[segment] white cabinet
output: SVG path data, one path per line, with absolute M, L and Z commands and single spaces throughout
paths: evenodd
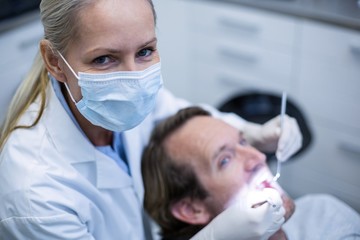
M 26 75 L 31 66 L 39 46 L 39 41 L 43 36 L 43 29 L 40 20 L 32 21 L 17 28 L 0 34 L 0 51 L 2 55 L 0 59 L 0 82 L 1 86 L 0 91 L 0 123 L 3 121 L 11 99 L 14 94 L 17 87 Z
M 360 207 L 359 203 L 360 195 L 360 176 L 359 172 L 360 168 L 360 136 L 336 129 L 329 125 L 324 124 L 324 122 L 315 120 L 312 125 L 314 132 L 315 140 L 314 144 L 301 158 L 291 161 L 284 165 L 282 172 L 282 177 L 279 179 L 281 184 L 291 196 L 298 197 L 305 194 L 314 193 L 329 193 L 334 195 L 346 202 L 360 213 Z
M 355 31 L 310 21 L 303 21 L 302 26 L 299 53 L 299 61 L 298 86 L 295 93 L 298 101 L 307 113 L 314 132 L 314 145 L 305 156 L 293 163 L 289 163 L 284 169 L 283 185 L 296 196 L 310 192 L 328 192 L 335 195 L 350 204 L 360 212 L 360 90 L 360 32 Z
M 257 90 L 276 93 L 286 90 L 290 98 L 300 106 L 308 119 L 314 137 L 309 149 L 302 155 L 284 165 L 280 181 L 284 188 L 295 198 L 308 193 L 330 193 L 345 201 L 360 212 L 360 58 L 360 32 L 304 19 L 299 17 L 293 17 L 219 1 L 157 0 L 159 6 L 167 6 L 161 11 L 167 11 L 168 18 L 159 18 L 159 29 L 164 28 L 161 41 L 162 56 L 166 56 L 167 66 L 175 63 L 179 67 L 165 69 L 168 85 L 175 94 L 184 96 L 194 102 L 204 102 L 217 106 L 234 94 L 248 90 Z M 179 54 L 173 54 L 176 48 Z
M 298 89 L 298 97 L 311 112 L 314 116 L 340 123 L 359 132 L 360 132 L 360 50 L 360 32 L 358 32 L 313 22 L 304 21 L 302 25 L 301 44 L 300 52 L 301 56 Z
M 297 19 L 277 15 L 249 8 L 240 8 L 233 5 L 207 1 L 196 1 L 191 4 L 188 15 L 192 23 L 189 27 L 192 41 L 190 48 L 193 73 L 193 87 L 196 93 L 193 97 L 194 102 L 205 102 L 217 106 L 231 95 L 252 88 L 264 89 L 278 93 L 284 90 L 290 91 L 292 87 L 294 60 L 294 52 L 297 30 Z

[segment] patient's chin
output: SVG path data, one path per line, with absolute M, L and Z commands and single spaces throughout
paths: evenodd
M 268 239 L 270 240 L 286 240 L 288 239 L 286 233 L 281 229 L 279 230 L 273 235 Z
M 284 218 L 285 216 L 285 221 L 286 221 L 292 216 L 295 211 L 295 204 L 293 200 L 284 193 L 283 195 L 282 193 L 282 198 L 284 207 L 286 211 L 285 215 Z

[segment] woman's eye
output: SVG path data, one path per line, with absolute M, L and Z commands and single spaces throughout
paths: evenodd
M 148 49 L 143 49 L 138 52 L 137 55 L 139 57 L 146 57 L 150 56 L 153 52 L 154 50 L 150 48 L 146 48 Z
M 95 59 L 94 60 L 93 62 L 96 64 L 106 64 L 110 62 L 111 60 L 109 56 L 101 56 Z

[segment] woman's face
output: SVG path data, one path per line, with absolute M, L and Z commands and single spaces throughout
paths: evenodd
M 157 41 L 155 31 L 155 26 L 153 13 L 150 4 L 147 0 L 99 0 L 82 10 L 77 17 L 77 35 L 69 44 L 65 58 L 76 73 L 80 72 L 95 73 L 103 73 L 119 71 L 138 71 L 143 70 L 158 62 L 160 58 L 157 51 Z M 64 63 L 62 63 L 62 68 L 65 73 L 67 81 L 75 100 L 81 100 L 81 95 L 80 88 L 75 77 Z

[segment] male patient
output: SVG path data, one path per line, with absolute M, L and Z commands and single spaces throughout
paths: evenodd
M 236 201 L 240 201 L 245 189 L 249 189 L 269 187 L 280 191 L 286 212 L 285 217 L 286 221 L 294 213 L 294 203 L 277 184 L 270 181 L 272 176 L 266 164 L 265 155 L 249 145 L 237 129 L 218 119 L 214 118 L 206 111 L 197 107 L 191 107 L 182 110 L 158 125 L 154 130 L 148 146 L 144 151 L 142 163 L 142 170 L 145 192 L 144 205 L 146 210 L 161 228 L 161 233 L 164 239 L 189 239 L 219 214 Z M 305 199 L 304 204 L 316 206 L 308 209 L 317 211 L 323 209 L 324 202 L 330 203 L 326 206 L 333 206 L 342 212 L 337 214 L 333 224 L 341 222 L 336 236 L 360 236 L 360 217 L 343 203 L 329 197 L 320 196 L 314 205 L 312 201 Z M 291 239 L 309 239 L 307 233 L 300 233 L 299 228 L 292 220 L 284 225 L 285 232 L 281 229 L 270 238 L 275 239 L 286 239 L 286 234 Z M 311 222 L 324 227 L 321 219 L 327 215 L 320 215 Z M 306 222 L 301 221 L 301 230 L 306 229 Z M 319 231 L 320 237 L 324 237 L 323 233 L 324 229 Z M 311 215 L 300 212 L 301 217 Z M 309 229 L 316 226 L 308 226 Z M 328 229 L 331 233 L 334 229 Z M 300 221 L 306 219 L 296 219 Z M 296 236 L 291 232 L 296 232 Z

